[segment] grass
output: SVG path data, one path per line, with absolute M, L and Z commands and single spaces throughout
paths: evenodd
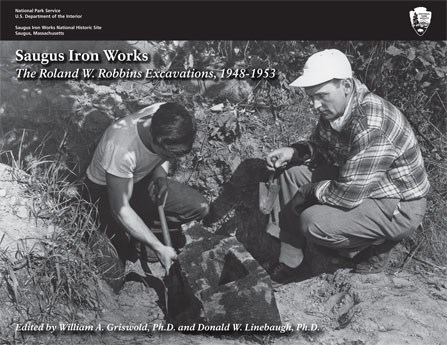
M 15 310 L 6 334 L 0 341 L 13 344 L 15 324 L 30 321 L 34 323 L 69 321 L 77 320 L 79 313 L 91 312 L 96 315 L 101 309 L 101 285 L 99 272 L 96 264 L 101 252 L 93 251 L 91 243 L 84 240 L 96 237 L 90 235 L 96 230 L 93 214 L 94 208 L 81 198 L 78 191 L 79 183 L 71 182 L 72 174 L 64 165 L 58 156 L 53 158 L 48 156 L 28 161 L 28 174 L 15 174 L 15 178 L 18 182 L 26 185 L 26 192 L 33 201 L 33 215 L 55 225 L 55 229 L 50 238 L 40 240 L 30 249 L 19 248 L 14 259 L 0 252 L 0 287 L 5 286 Z
M 101 288 L 98 261 L 109 255 L 110 248 L 94 236 L 96 227 L 93 217 L 94 208 L 79 197 L 79 184 L 72 182 L 78 176 L 68 168 L 62 148 L 66 146 L 67 134 L 66 130 L 56 156 L 41 156 L 48 137 L 43 137 L 33 152 L 29 154 L 32 145 L 23 143 L 34 140 L 33 130 L 15 129 L 4 133 L 0 122 L 0 132 L 5 139 L 10 138 L 11 143 L 18 143 L 12 152 L 0 145 L 0 157 L 15 169 L 17 181 L 26 185 L 29 195 L 34 201 L 33 216 L 54 223 L 57 227 L 51 238 L 40 242 L 31 250 L 20 250 L 14 261 L 0 252 L 0 290 L 5 289 L 16 310 L 10 323 L 73 320 L 86 310 L 97 314 L 101 307 Z M 178 175 L 184 174 L 188 183 L 193 184 L 211 199 L 217 198 L 223 183 L 230 179 L 233 172 L 229 163 L 234 159 L 262 158 L 272 149 L 305 138 L 315 123 L 315 118 L 304 115 L 309 113 L 309 105 L 302 94 L 291 92 L 264 82 L 255 86 L 255 110 L 241 104 L 229 106 L 235 111 L 240 133 L 230 145 L 218 140 L 210 141 L 209 136 L 214 128 L 228 137 L 234 134 L 228 127 L 219 122 L 220 113 L 204 112 L 204 119 L 198 122 L 200 138 L 195 147 L 196 158 L 184 160 Z M 419 141 L 424 149 L 424 158 L 432 186 L 426 215 L 422 228 L 404 242 L 408 256 L 401 265 L 409 270 L 422 263 L 426 269 L 447 266 L 447 231 L 447 183 L 446 136 L 430 114 L 437 114 L 434 104 L 440 101 L 445 113 L 445 106 L 438 92 L 431 96 L 420 91 L 416 95 L 409 85 L 404 91 L 402 83 L 391 83 L 402 88 L 394 92 L 392 87 L 385 98 L 399 106 L 407 104 L 403 112 L 413 120 Z M 372 89 L 384 90 L 387 84 L 380 78 L 383 64 L 376 56 L 386 56 L 384 52 L 387 44 L 383 43 L 372 51 L 370 60 L 365 59 L 364 78 Z M 239 217 L 243 219 L 254 205 L 238 204 Z M 262 254 L 263 243 L 259 237 L 252 236 L 252 246 Z M 0 342 L 15 344 L 14 335 L 0 333 Z M 24 100 L 18 108 L 17 115 L 27 109 L 28 104 Z M 55 132 L 64 133 L 59 120 Z M 92 102 L 100 100 L 100 95 L 90 95 Z M 27 171 L 29 175 L 18 174 L 19 169 Z M 197 107 L 203 110 L 204 104 L 196 102 Z M 407 63 L 405 73 L 411 74 Z M 251 202 L 250 193 L 246 193 L 247 200 Z M 397 93 L 401 99 L 391 99 Z M 53 108 L 52 112 L 57 113 L 60 109 Z M 262 110 L 257 108 L 264 102 Z M 86 237 L 92 240 L 86 244 Z
M 416 260 L 415 264 L 421 264 L 420 258 L 427 263 L 423 266 L 430 270 L 437 267 L 447 267 L 447 256 L 445 255 L 447 246 L 447 206 L 447 134 L 442 129 L 442 122 L 435 126 L 432 114 L 437 113 L 442 117 L 442 113 L 447 117 L 447 110 L 437 91 L 429 94 L 418 90 L 411 101 L 407 102 L 404 112 L 410 120 L 417 136 L 422 150 L 426 169 L 431 185 L 431 189 L 427 197 L 427 211 L 421 229 L 412 235 L 406 246 Z
M 437 179 L 432 174 L 428 174 L 432 185 L 432 190 L 428 197 L 427 212 L 423 221 L 422 227 L 415 232 L 406 243 L 411 257 L 416 259 L 415 265 L 421 265 L 421 262 L 425 268 L 431 270 L 434 268 L 447 268 L 447 258 L 446 254 L 447 242 L 447 234 L 445 230 L 447 227 L 447 201 L 444 194 L 435 191 L 439 188 L 446 190 L 447 184 L 446 177 Z M 447 166 L 442 170 L 447 171 Z

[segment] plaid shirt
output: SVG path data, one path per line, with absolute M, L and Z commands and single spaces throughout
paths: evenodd
M 320 182 L 317 187 L 317 197 L 321 203 L 350 209 L 356 207 L 366 198 L 380 199 L 385 198 L 396 198 L 402 200 L 408 200 L 417 199 L 425 196 L 430 188 L 421 153 L 415 136 L 408 122 L 404 116 L 397 108 L 387 101 L 369 91 L 366 86 L 354 78 L 355 90 L 352 101 L 352 108 L 347 120 L 340 132 L 335 131 L 325 119 L 320 120 L 309 142 L 313 150 L 311 164 L 323 161 L 340 167 L 338 179 Z

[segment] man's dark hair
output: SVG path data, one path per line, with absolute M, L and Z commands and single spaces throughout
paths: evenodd
M 342 82 L 345 80 L 351 80 L 354 85 L 354 81 L 353 83 L 352 78 L 337 79 L 335 78 L 331 80 L 332 83 L 338 87 L 340 87 Z
M 159 108 L 154 114 L 152 118 L 151 129 L 151 133 L 154 143 L 168 151 L 177 157 L 185 155 L 191 151 L 196 133 L 196 124 L 195 119 L 181 104 L 171 102 L 161 105 Z
M 341 83 L 343 79 L 339 79 L 335 78 L 330 81 L 338 88 L 341 86 Z

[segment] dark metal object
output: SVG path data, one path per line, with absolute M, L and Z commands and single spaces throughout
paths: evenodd
M 270 172 L 268 182 L 260 182 L 259 187 L 259 208 L 262 213 L 267 215 L 271 213 L 280 190 L 280 186 L 276 183 L 274 178 L 275 172 Z
M 166 287 L 166 301 L 167 321 L 171 320 L 173 316 L 177 314 L 179 310 L 183 308 L 185 302 L 184 297 L 184 286 L 180 268 L 178 261 L 175 261 L 171 266 L 164 279 L 164 283 Z M 158 211 L 161 224 L 163 237 L 165 245 L 172 247 L 172 240 L 170 236 L 164 210 L 164 206 L 167 195 L 166 193 L 163 203 L 159 199 Z

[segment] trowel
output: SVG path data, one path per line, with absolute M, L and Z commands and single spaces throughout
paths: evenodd
M 276 182 L 274 176 L 276 172 L 270 172 L 269 177 L 267 182 L 260 182 L 259 187 L 259 207 L 261 212 L 266 215 L 269 215 L 272 211 L 280 190 L 280 186 Z
M 272 207 L 272 209 L 270 213 L 266 230 L 267 233 L 275 238 L 279 239 L 280 237 L 279 215 L 280 211 L 280 207 L 279 198 L 276 198 Z
M 266 232 L 275 238 L 279 238 L 280 231 L 279 222 L 279 215 L 280 207 L 278 197 L 280 187 L 275 180 L 275 172 L 269 172 L 268 181 L 266 182 L 260 182 L 259 187 L 259 205 L 260 211 L 264 214 L 269 216 Z M 272 157 L 273 164 L 276 160 L 276 157 Z

